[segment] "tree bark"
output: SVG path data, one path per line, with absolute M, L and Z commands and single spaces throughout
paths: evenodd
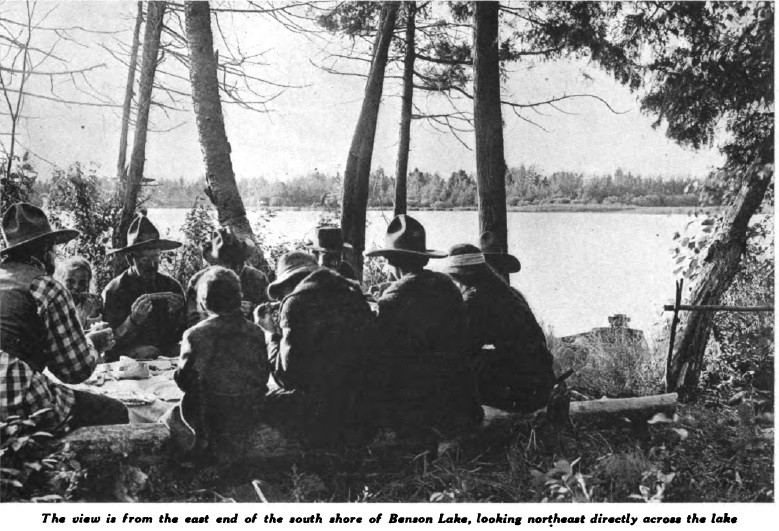
M 126 233 L 134 217 L 144 172 L 148 123 L 151 104 L 154 79 L 156 73 L 164 13 L 166 8 L 165 2 L 154 1 L 147 4 L 147 14 L 143 45 L 143 52 L 139 84 L 138 107 L 130 165 L 123 189 L 122 208 L 119 225 L 113 235 L 113 248 L 125 247 L 126 243 Z
M 374 44 L 374 54 L 366 85 L 364 99 L 350 148 L 344 174 L 344 183 L 341 227 L 344 240 L 354 246 L 348 258 L 358 276 L 362 280 L 366 216 L 370 170 L 377 122 L 383 89 L 383 83 L 389 48 L 394 31 L 399 2 L 386 2 L 382 8 L 379 27 Z
M 407 2 L 407 9 L 405 43 L 406 47 L 404 59 L 403 89 L 399 142 L 396 170 L 396 180 L 394 210 L 394 216 L 407 213 L 407 186 L 408 164 L 410 145 L 410 133 L 413 99 L 413 81 L 415 57 L 415 32 L 416 2 Z
M 190 60 L 190 75 L 193 102 L 202 154 L 205 163 L 207 187 L 205 191 L 217 210 L 219 223 L 223 226 L 230 226 L 239 237 L 253 244 L 254 255 L 250 260 L 257 265 L 263 265 L 264 261 L 246 213 L 242 199 L 238 190 L 231 159 L 231 147 L 227 137 L 219 92 L 218 69 L 217 59 L 214 52 L 211 25 L 211 12 L 208 2 L 185 2 L 185 21 Z
M 687 305 L 717 305 L 740 269 L 741 259 L 746 249 L 749 222 L 760 207 L 773 175 L 773 167 L 754 164 L 747 171 L 745 183 L 723 222 L 713 242 L 709 247 L 697 280 L 691 291 Z M 680 332 L 675 342 L 674 348 L 667 361 L 666 383 L 668 391 L 679 391 L 684 397 L 697 387 L 702 368 L 705 349 L 710 334 L 713 314 L 709 312 L 682 312 L 680 316 Z
M 474 9 L 473 53 L 474 82 L 474 116 L 479 225 L 480 232 L 491 231 L 496 235 L 503 248 L 507 250 L 507 222 L 505 180 L 506 167 L 504 157 L 503 126 L 501 108 L 499 58 L 498 53 L 498 24 L 499 2 L 474 2 Z
M 134 89 L 135 75 L 137 68 L 137 61 L 138 51 L 140 44 L 140 29 L 143 19 L 143 2 L 137 2 L 137 12 L 130 54 L 130 59 L 129 64 L 122 118 L 119 151 L 117 163 L 117 177 L 123 182 L 126 177 L 126 162 L 127 142 Z

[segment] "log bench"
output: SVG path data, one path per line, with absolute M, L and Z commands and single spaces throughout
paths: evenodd
M 88 427 L 78 429 L 53 443 L 59 446 L 67 443 L 82 464 L 104 466 L 109 463 L 119 463 L 137 466 L 147 466 L 161 463 L 168 458 L 170 437 L 169 429 L 164 424 L 132 424 Z M 570 403 L 570 416 L 572 421 L 601 422 L 613 423 L 624 417 L 643 424 L 659 412 L 671 417 L 674 413 L 678 402 L 676 393 L 644 397 L 617 399 L 605 399 Z M 295 458 L 307 451 L 299 442 L 286 438 L 277 430 L 268 426 L 263 426 L 250 433 L 246 446 L 251 449 L 246 458 L 254 461 L 273 460 Z M 514 413 L 484 406 L 485 418 L 481 427 L 471 438 L 475 440 L 492 440 L 492 434 L 499 433 L 511 434 L 518 424 L 529 421 L 531 415 Z M 386 439 L 379 439 L 371 447 L 376 449 L 393 445 Z

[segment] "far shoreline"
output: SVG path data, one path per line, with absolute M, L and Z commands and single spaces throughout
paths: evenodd
M 537 213 L 626 213 L 660 215 L 708 213 L 715 213 L 725 208 L 724 206 L 650 206 L 646 207 L 631 205 L 572 204 L 541 204 L 537 205 L 507 206 L 507 212 Z M 258 207 L 245 207 L 250 211 L 264 210 L 269 211 L 334 211 L 333 207 L 319 206 L 262 206 Z M 477 207 L 462 207 L 440 208 L 425 207 L 409 208 L 408 212 L 461 212 L 478 211 Z M 156 205 L 147 207 L 153 209 L 173 209 L 190 210 L 192 206 L 179 206 Z M 367 211 L 392 212 L 392 207 L 368 207 Z M 213 205 L 208 205 L 207 210 L 214 210 Z

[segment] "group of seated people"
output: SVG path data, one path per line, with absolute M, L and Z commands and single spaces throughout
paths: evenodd
M 267 424 L 316 446 L 364 445 L 383 428 L 390 428 L 398 437 L 426 440 L 465 432 L 482 422 L 483 405 L 528 412 L 545 405 L 555 380 L 543 332 L 522 295 L 508 284 L 508 273 L 520 271 L 519 261 L 504 250 L 492 233 L 483 233 L 479 246 L 459 243 L 446 253 L 427 249 L 425 228 L 410 215 L 396 215 L 387 228 L 384 247 L 366 254 L 386 258 L 392 281 L 366 295 L 342 253 L 349 249 L 337 227 L 320 227 L 311 252 L 293 251 L 279 257 L 273 282 L 247 263 L 252 247 L 229 229 L 218 229 L 202 255 L 209 266 L 193 276 L 185 291 L 176 280 L 159 272 L 160 254 L 181 244 L 162 238 L 147 216 L 139 215 L 130 226 L 126 246 L 112 252 L 124 254 L 129 268 L 108 284 L 100 298 L 90 294 L 91 270 L 88 261 L 74 257 L 55 266 L 53 248 L 78 235 L 77 231 L 53 231 L 41 209 L 24 203 L 13 205 L 3 216 L 2 228 L 5 241 L 0 268 L 0 379 L 0 417 L 31 414 L 42 406 L 51 409 L 50 422 L 70 427 L 127 422 L 127 410 L 119 400 L 71 389 L 42 374 L 45 369 L 66 384 L 88 379 L 98 360 L 113 361 L 124 355 L 141 361 L 169 355 L 180 358 L 174 381 L 185 392 L 180 404 L 164 417 L 173 432 L 189 434 L 189 450 L 202 456 L 251 431 L 258 424 Z M 442 273 L 425 269 L 430 259 L 449 258 Z

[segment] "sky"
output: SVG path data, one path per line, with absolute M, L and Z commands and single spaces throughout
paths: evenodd
M 614 172 L 617 168 L 644 175 L 700 177 L 723 162 L 715 148 L 698 151 L 682 148 L 664 136 L 662 128 L 652 128 L 654 117 L 641 114 L 637 97 L 594 66 L 582 61 L 516 65 L 503 88 L 505 95 L 522 102 L 543 100 L 564 94 L 594 93 L 608 102 L 619 114 L 609 111 L 604 104 L 590 98 L 575 98 L 558 104 L 562 112 L 551 109 L 526 114 L 537 126 L 522 120 L 504 108 L 504 146 L 508 166 L 534 165 L 547 172 L 566 170 L 593 175 Z M 249 52 L 263 51 L 265 65 L 252 71 L 272 81 L 294 85 L 269 104 L 269 113 L 258 113 L 225 104 L 225 121 L 237 178 L 285 179 L 313 171 L 342 172 L 362 100 L 364 78 L 332 75 L 315 65 L 326 63 L 326 50 L 335 50 L 339 43 L 335 37 L 313 37 L 294 33 L 259 15 L 220 15 L 220 25 L 232 43 Z M 52 167 L 65 167 L 75 161 L 97 163 L 109 175 L 115 169 L 120 130 L 119 110 L 112 108 L 69 105 L 30 98 L 25 113 L 31 117 L 21 124 L 20 143 L 36 155 L 39 173 L 47 175 Z M 70 32 L 80 43 L 60 42 L 55 49 L 71 69 L 102 63 L 106 66 L 89 73 L 89 85 L 121 104 L 127 69 L 108 55 L 99 44 L 115 46 L 116 39 L 129 44 L 134 18 L 135 2 L 52 2 L 38 4 L 47 10 L 54 8 L 45 23 L 50 26 L 81 26 L 85 28 L 121 32 L 115 35 Z M 197 179 L 203 175 L 203 165 L 191 103 L 184 99 L 185 112 L 172 112 L 168 117 L 158 108 L 151 112 L 156 129 L 174 129 L 148 134 L 146 177 Z M 445 175 L 460 169 L 475 172 L 475 153 L 449 134 L 437 131 L 425 122 L 413 122 L 409 167 Z M 400 104 L 398 81 L 386 81 L 372 163 L 394 173 L 399 124 Z M 80 101 L 92 101 L 61 80 L 55 86 L 58 95 Z M 30 87 L 37 93 L 50 94 L 49 78 L 37 78 Z M 6 14 L 18 14 L 22 4 L 13 1 L 2 4 Z M 462 140 L 472 149 L 473 133 L 465 133 Z M 51 61 L 40 69 L 58 69 L 64 66 Z M 51 44 L 51 35 L 40 35 L 40 45 Z M 440 100 L 427 99 L 431 109 L 441 108 Z M 352 65 L 347 68 L 365 72 L 367 65 Z M 262 87 L 264 93 L 273 94 L 275 87 Z M 417 95 L 418 101 L 430 96 Z

